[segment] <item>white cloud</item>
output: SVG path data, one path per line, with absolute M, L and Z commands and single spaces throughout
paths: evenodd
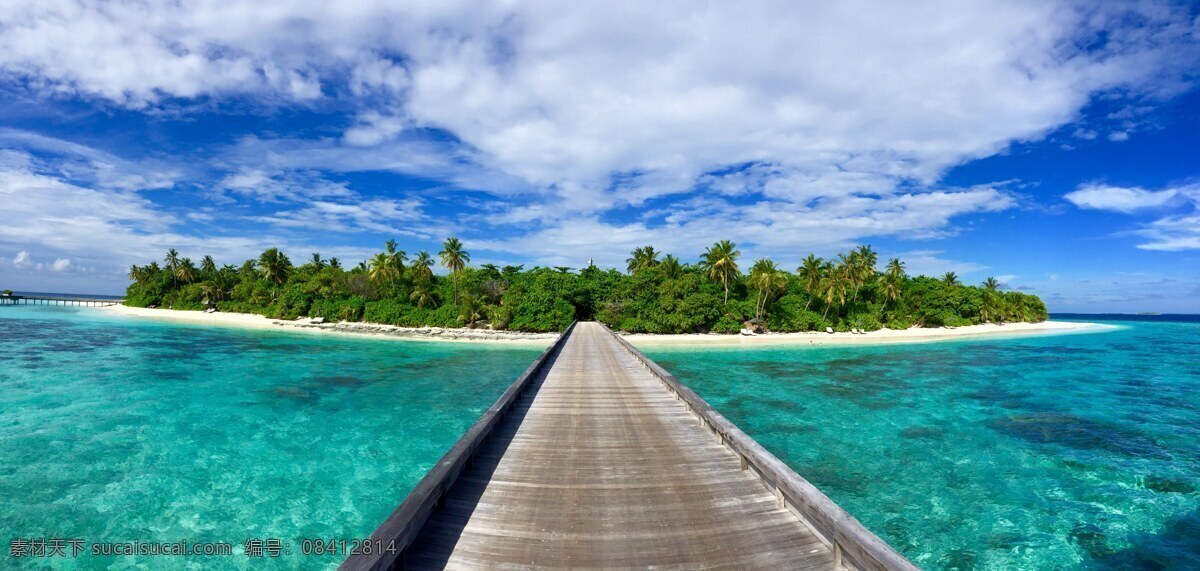
M 1120 187 L 1097 184 L 1087 184 L 1081 186 L 1076 190 L 1065 195 L 1065 199 L 1082 208 L 1101 210 L 1106 210 L 1129 213 L 1137 210 L 1163 206 L 1178 194 L 1175 190 L 1150 191 L 1139 188 L 1129 187 Z
M 1145 224 L 1130 233 L 1150 240 L 1138 245 L 1138 249 L 1158 251 L 1179 251 L 1200 249 L 1200 184 L 1188 184 L 1151 192 L 1140 188 L 1115 187 L 1100 185 L 1083 185 L 1079 190 L 1064 195 L 1066 199 L 1080 207 L 1132 214 L 1142 210 L 1157 208 L 1173 208 L 1176 212 Z
M 1165 217 L 1152 222 L 1136 233 L 1152 241 L 1136 246 L 1140 249 L 1162 251 L 1200 250 L 1200 213 L 1194 212 L 1190 215 Z
M 336 110 L 352 118 L 316 139 L 248 137 L 218 152 L 217 165 L 226 175 L 212 189 L 262 202 L 292 202 L 273 213 L 252 217 L 276 229 L 355 229 L 422 236 L 429 229 L 419 196 L 363 199 L 344 184 L 328 180 L 317 172 L 395 171 L 489 194 L 466 222 L 516 229 L 517 237 L 479 242 L 484 248 L 543 261 L 587 259 L 595 253 L 653 241 L 672 249 L 693 248 L 727 236 L 749 245 L 748 251 L 779 256 L 838 249 L 870 237 L 935 238 L 954 234 L 956 217 L 1012 208 L 1014 195 L 997 188 L 943 188 L 941 174 L 959 163 L 1001 152 L 1015 141 L 1036 140 L 1076 119 L 1095 96 L 1143 101 L 1180 92 L 1197 59 L 1194 24 L 1185 7 L 998 0 L 948 8 L 943 2 L 731 3 L 653 2 L 485 3 L 459 1 L 316 3 L 299 0 L 222 2 L 15 0 L 0 15 L 0 72 L 42 97 L 78 97 L 155 113 L 206 100 Z M 20 200 L 22 244 L 41 244 L 76 261 L 89 259 L 62 248 L 104 240 L 125 257 L 169 245 L 216 244 L 231 253 L 245 251 L 273 237 L 203 239 L 175 232 L 175 219 L 137 193 L 188 179 L 186 165 L 134 165 L 96 154 L 77 160 L 92 177 L 82 184 L 61 164 L 51 177 L 39 165 L 6 164 L 0 186 L 47 189 L 38 197 Z M 1162 193 L 1126 189 L 1133 198 L 1097 194 L 1076 204 L 1114 209 L 1163 197 Z M 1163 219 L 1152 244 L 1187 245 L 1189 218 Z M 629 220 L 612 213 L 649 203 L 657 210 Z M 1098 133 L 1083 128 L 1075 136 L 1092 140 Z
M 367 254 L 362 248 L 315 247 L 308 240 L 270 233 L 257 233 L 253 236 L 221 234 L 204 235 L 176 230 L 178 219 L 135 191 L 102 187 L 90 188 L 74 184 L 54 175 L 32 171 L 34 160 L 0 162 L 0 229 L 0 249 L 18 252 L 11 262 L 15 268 L 27 271 L 52 270 L 57 276 L 24 282 L 30 285 L 52 284 L 61 291 L 96 292 L 97 288 L 113 293 L 123 290 L 126 284 L 125 273 L 130 264 L 143 264 L 161 257 L 168 248 L 178 248 L 182 255 L 196 259 L 210 253 L 220 261 L 232 263 L 256 256 L 266 248 L 279 246 L 292 253 L 319 251 L 348 260 L 359 259 Z M 56 260 L 50 263 L 36 263 L 30 249 Z
M 254 220 L 285 228 L 296 228 L 329 232 L 371 232 L 430 238 L 434 236 L 427 229 L 431 225 L 422 211 L 422 202 L 417 199 L 396 200 L 386 199 L 365 199 L 347 203 L 312 201 L 302 208 L 277 212 L 271 215 L 253 217 Z
M 241 167 L 236 172 L 230 173 L 217 183 L 216 188 L 221 191 L 225 191 L 267 202 L 292 201 L 329 198 L 349 198 L 355 195 L 345 183 L 326 180 L 316 173 L 307 171 L 291 171 L 269 172 L 259 168 Z
M 1128 132 L 1120 131 L 1110 133 L 1107 137 L 1110 141 L 1117 142 L 1123 142 L 1128 140 L 1129 136 Z
M 1159 6 L 1088 6 L 1054 2 L 986 2 L 949 10 L 941 2 L 801 4 L 781 1 L 700 5 L 687 2 L 492 4 L 445 2 L 322 4 L 298 0 L 274 2 L 265 10 L 260 2 L 114 2 L 94 6 L 59 0 L 27 0 L 8 7 L 0 18 L 0 67 L 40 90 L 102 98 L 137 109 L 175 99 L 240 94 L 261 102 L 305 104 L 324 97 L 344 98 L 360 110 L 342 137 L 349 146 L 383 145 L 412 126 L 444 128 L 473 149 L 480 164 L 544 190 L 560 209 L 584 215 L 688 189 L 703 174 L 732 164 L 771 163 L 821 186 L 835 173 L 892 185 L 909 180 L 932 183 L 943 170 L 967 159 L 995 154 L 1014 140 L 1035 139 L 1073 119 L 1094 92 L 1117 89 L 1134 94 L 1172 93 L 1181 89 L 1180 69 L 1193 65 L 1188 13 Z M 609 193 L 611 176 L 635 172 L 634 183 Z

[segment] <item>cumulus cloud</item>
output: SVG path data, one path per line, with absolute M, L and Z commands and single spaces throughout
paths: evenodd
M 929 1 L 891 5 L 856 1 L 817 4 L 767 0 L 743 3 L 644 2 L 488 3 L 457 1 L 316 3 L 299 0 L 223 2 L 16 0 L 0 14 L 0 73 L 47 97 L 71 97 L 153 113 L 201 100 L 340 111 L 347 120 L 311 139 L 265 135 L 244 138 L 218 152 L 217 192 L 260 202 L 295 202 L 251 219 L 279 229 L 349 228 L 418 235 L 445 224 L 422 216 L 420 197 L 363 197 L 318 172 L 393 171 L 487 194 L 463 220 L 517 233 L 480 243 L 493 251 L 554 261 L 644 242 L 694 245 L 729 236 L 764 254 L 838 248 L 875 236 L 934 238 L 953 235 L 956 217 L 1012 208 L 1017 200 L 1001 188 L 953 188 L 939 183 L 947 168 L 1003 151 L 1013 142 L 1035 140 L 1073 121 L 1094 97 L 1149 99 L 1180 93 L 1196 63 L 1195 23 L 1184 6 L 1003 0 L 955 6 Z M 187 171 L 166 169 L 156 178 L 109 160 L 123 176 L 96 175 L 91 187 L 110 190 L 117 206 L 98 226 L 127 232 L 133 245 L 171 236 L 173 224 L 136 192 L 173 186 Z M 31 171 L 13 167 L 10 185 L 37 184 L 86 197 L 90 189 L 68 176 L 29 181 Z M 1159 243 L 1168 244 L 1189 221 L 1163 219 Z M 646 210 L 635 219 L 616 215 L 631 207 Z M 1082 129 L 1075 136 L 1093 140 L 1097 132 Z M 63 240 L 33 229 L 35 239 Z M 82 210 L 67 217 L 88 220 Z
M 60 272 L 65 271 L 71 268 L 71 263 L 70 259 L 64 258 L 58 258 L 49 266 L 52 271 Z
M 17 253 L 12 262 L 15 267 L 22 268 L 32 266 L 33 262 L 28 251 L 23 250 Z

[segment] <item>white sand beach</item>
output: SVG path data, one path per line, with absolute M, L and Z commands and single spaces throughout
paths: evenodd
M 548 347 L 559 335 L 552 333 L 532 333 L 478 329 L 425 327 L 421 328 L 408 328 L 379 324 L 352 322 L 330 323 L 315 323 L 310 319 L 304 318 L 293 320 L 274 319 L 254 314 L 171 310 L 142 308 L 114 305 L 97 309 L 126 316 L 186 323 L 259 329 L 299 331 L 320 334 L 346 335 L 421 341 L 456 342 L 480 342 L 514 344 L 535 347 Z
M 811 332 L 795 333 L 770 333 L 752 336 L 713 334 L 629 334 L 624 337 L 637 346 L 676 347 L 720 347 L 860 345 L 927 342 L 985 336 L 1014 336 L 1109 331 L 1115 326 L 1088 323 L 1048 321 L 1040 323 L 987 324 L 952 328 L 913 328 L 905 330 L 881 330 L 864 334 Z M 349 335 L 422 341 L 502 343 L 545 347 L 557 338 L 557 334 L 457 328 L 407 328 L 379 324 L 350 322 L 336 323 L 313 323 L 311 319 L 281 320 L 251 314 L 139 308 L 117 305 L 100 308 L 100 310 L 127 316 L 188 323 L 261 329 L 284 329 L 321 334 Z
M 710 347 L 745 347 L 795 345 L 812 346 L 861 345 L 928 342 L 987 336 L 1023 336 L 1028 335 L 1096 332 L 1116 329 L 1115 326 L 1091 323 L 1047 321 L 1038 323 L 985 324 L 950 328 L 912 328 L 905 330 L 886 329 L 860 334 L 845 332 L 830 333 L 820 332 L 785 333 L 768 333 L 754 336 L 701 334 L 681 335 L 661 335 L 631 334 L 624 337 L 637 346 Z

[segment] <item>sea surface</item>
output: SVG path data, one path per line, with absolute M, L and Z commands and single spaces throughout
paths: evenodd
M 1151 316 L 1113 321 L 1117 328 L 1108 332 L 864 347 L 728 349 L 651 349 L 645 352 L 920 567 L 932 569 L 1200 569 L 1200 317 Z
M 303 538 L 360 538 L 369 534 L 472 422 L 534 358 L 539 350 L 503 346 L 361 339 L 168 323 L 113 315 L 94 309 L 45 306 L 0 306 L 0 533 L 8 549 L 13 538 L 82 539 L 86 542 L 228 542 L 235 554 L 222 557 L 81 556 L 74 559 L 0 560 L 0 568 L 333 568 L 342 557 L 302 555 Z M 1156 316 L 1153 321 L 1118 321 L 1110 332 L 866 347 L 726 349 L 651 349 L 646 352 L 882 537 L 925 569 L 1200 569 L 1200 320 L 1172 321 Z M 248 558 L 245 541 L 279 539 L 286 550 L 276 558 Z
M 0 306 L 0 541 L 0 568 L 149 568 L 154 569 L 333 568 L 341 556 L 304 556 L 303 538 L 362 538 L 368 536 L 466 429 L 536 357 L 540 349 L 354 338 L 164 323 L 109 314 L 97 309 L 47 306 Z M 13 539 L 84 539 L 86 551 L 98 542 L 225 542 L 235 553 L 226 557 L 92 556 L 16 559 L 9 557 Z M 252 558 L 245 555 L 246 540 L 273 540 L 285 550 L 277 557 Z

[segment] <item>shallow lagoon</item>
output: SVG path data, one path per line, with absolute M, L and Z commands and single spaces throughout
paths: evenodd
M 865 347 L 686 351 L 652 348 L 647 353 L 917 564 L 928 569 L 1200 569 L 1200 322 L 1123 322 L 1116 332 Z
M 298 553 L 302 537 L 363 537 L 370 532 L 465 429 L 535 357 L 539 350 L 506 346 L 370 340 L 167 324 L 72 308 L 0 307 L 0 338 L 6 341 L 0 372 L 0 532 L 9 537 L 76 537 L 91 541 L 224 541 L 234 544 L 234 557 L 184 560 L 126 557 L 38 560 L 58 567 L 161 566 L 329 568 L 341 557 L 303 557 Z M 648 353 L 920 566 L 931 569 L 1200 568 L 1200 349 L 1200 323 L 1133 323 L 1115 332 L 872 347 L 652 350 Z M 247 538 L 282 538 L 292 552 L 273 560 L 247 559 L 240 549 Z
M 329 568 L 340 562 L 340 557 L 302 557 L 300 538 L 351 538 L 367 536 L 465 430 L 533 360 L 539 349 L 404 341 L 348 339 L 293 333 L 179 325 L 113 316 L 86 308 L 0 306 L 0 336 L 5 347 L 0 372 L 0 532 L 7 545 L 12 537 L 81 538 L 87 541 L 221 541 L 233 544 L 235 556 L 220 558 L 89 557 L 36 560 L 59 568 L 149 565 L 153 568 L 261 567 L 271 561 L 279 568 Z M 246 538 L 282 538 L 292 552 L 272 561 L 251 560 L 241 553 Z

